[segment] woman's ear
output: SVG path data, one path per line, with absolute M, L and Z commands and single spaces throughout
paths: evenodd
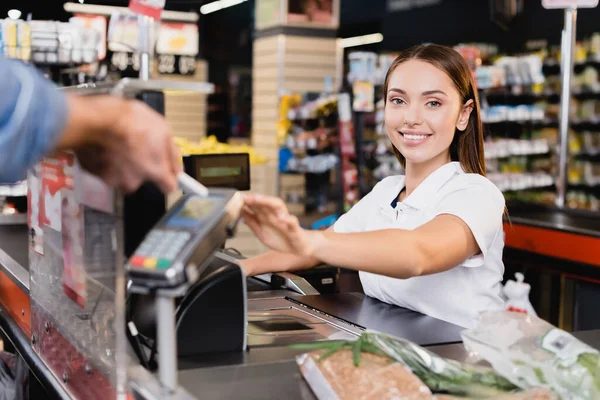
M 460 131 L 464 131 L 468 125 L 469 120 L 471 112 L 472 112 L 474 107 L 474 103 L 472 99 L 469 99 L 463 106 L 459 115 L 458 122 L 457 120 L 456 128 Z

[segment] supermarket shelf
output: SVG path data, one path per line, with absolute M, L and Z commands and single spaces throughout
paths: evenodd
M 485 159 L 488 160 L 501 159 L 513 157 L 524 156 L 530 157 L 535 156 L 548 156 L 552 154 L 552 153 L 550 149 L 547 150 L 542 152 L 535 152 L 515 153 L 493 154 L 484 153 Z
M 546 119 L 530 120 L 505 120 L 487 121 L 483 121 L 483 123 L 488 125 L 503 124 L 527 125 L 544 126 L 558 126 L 558 120 L 554 119 L 544 118 Z

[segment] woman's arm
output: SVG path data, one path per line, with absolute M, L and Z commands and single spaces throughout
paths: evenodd
M 253 276 L 271 272 L 284 272 L 310 269 L 320 264 L 319 260 L 313 257 L 300 256 L 289 253 L 280 252 L 272 250 L 257 256 L 239 261 L 247 276 Z
M 289 214 L 282 199 L 260 196 L 251 196 L 246 199 L 246 206 L 243 212 L 244 220 L 262 242 L 276 251 L 292 254 L 303 259 L 313 259 L 321 262 L 351 269 L 375 273 L 397 278 L 404 278 L 441 272 L 452 268 L 480 251 L 472 232 L 464 221 L 454 215 L 440 215 L 428 223 L 412 231 L 393 229 L 355 233 L 335 233 L 331 229 L 325 232 L 319 231 L 311 231 L 301 228 L 296 217 Z M 268 272 L 266 264 L 262 272 Z
M 322 262 L 362 271 L 370 272 L 401 279 L 437 273 L 449 270 L 480 251 L 471 230 L 460 218 L 452 215 L 440 215 L 429 222 L 414 230 L 390 229 L 367 232 L 340 234 L 329 232 L 316 236 L 311 254 Z
M 252 276 L 272 272 L 283 272 L 304 270 L 313 268 L 322 263 L 317 258 L 309 256 L 301 256 L 289 253 L 272 250 L 257 256 L 242 260 L 240 262 L 247 276 Z M 329 228 L 326 232 L 333 232 L 333 228 Z

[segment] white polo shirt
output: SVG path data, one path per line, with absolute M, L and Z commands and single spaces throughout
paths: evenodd
M 360 271 L 360 278 L 365 293 L 384 302 L 404 307 L 468 328 L 473 327 L 478 313 L 485 310 L 501 309 L 505 306 L 501 291 L 501 283 L 504 272 L 502 257 L 504 242 L 502 223 L 505 202 L 502 194 L 497 187 L 486 178 L 477 174 L 465 173 L 458 162 L 451 162 L 439 168 L 429 176 L 402 202 L 398 202 L 394 209 L 391 205 L 405 185 L 405 176 L 392 176 L 384 179 L 348 212 L 339 218 L 334 227 L 334 231 L 340 233 L 362 232 L 394 228 L 412 230 L 430 221 L 438 215 L 449 214 L 459 217 L 469 226 L 482 253 L 472 256 L 452 269 L 436 274 L 405 279 L 398 279 Z

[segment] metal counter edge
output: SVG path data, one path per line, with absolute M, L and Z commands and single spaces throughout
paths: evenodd
M 43 386 L 52 398 L 65 399 L 71 398 L 69 396 L 53 373 L 51 372 L 34 351 L 31 345 L 30 340 L 7 311 L 0 304 L 0 329 L 26 363 L 29 369 Z
M 0 248 L 0 269 L 22 290 L 28 295 L 30 290 L 29 279 L 29 274 L 28 270 L 8 255 L 5 251 Z

